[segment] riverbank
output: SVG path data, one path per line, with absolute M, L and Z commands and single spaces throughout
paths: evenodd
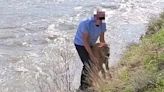
M 111 57 L 109 61 L 109 65 L 113 66 L 119 62 L 120 58 L 123 54 L 126 49 L 127 45 L 133 43 L 138 43 L 141 35 L 145 33 L 145 26 L 151 16 L 156 16 L 164 7 L 164 0 L 154 0 L 156 1 L 148 0 L 145 1 L 141 0 L 79 0 L 14 0 L 1 0 L 0 3 L 1 10 L 0 11 L 0 15 L 1 19 L 0 24 L 0 73 L 0 92 L 41 92 L 53 92 L 55 89 L 55 92 L 71 92 L 79 87 L 80 83 L 80 79 L 82 64 L 73 43 L 73 39 L 76 32 L 77 27 L 80 21 L 88 17 L 92 16 L 95 7 L 100 6 L 106 10 L 106 20 L 107 24 L 106 41 L 110 45 L 111 51 Z
M 145 36 L 141 37 L 141 42 L 138 44 L 134 44 L 130 46 L 129 47 L 129 48 L 125 53 L 117 67 L 113 69 L 111 69 L 111 71 L 113 78 L 109 80 L 109 79 L 104 82 L 99 88 L 100 92 L 164 92 L 164 12 L 162 13 L 161 13 L 159 17 L 154 19 L 148 24 L 148 28 L 146 33 Z

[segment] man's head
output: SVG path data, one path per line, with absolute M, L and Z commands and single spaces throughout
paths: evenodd
M 95 22 L 96 26 L 98 26 L 103 22 L 101 21 L 105 20 L 105 11 L 101 10 L 102 9 L 97 9 L 96 14 L 94 14 L 95 21 L 96 23 Z
M 100 48 L 100 50 L 102 57 L 106 58 L 104 59 L 108 61 L 108 59 L 110 55 L 110 50 L 108 46 L 106 45 L 102 47 L 98 47 Z

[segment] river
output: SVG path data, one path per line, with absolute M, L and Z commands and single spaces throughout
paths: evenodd
M 151 17 L 156 17 L 161 12 L 164 7 L 164 0 L 0 0 L 0 63 L 0 92 L 62 92 L 66 92 L 71 91 L 78 88 L 82 66 L 82 65 L 73 44 L 73 40 L 78 24 L 81 20 L 86 18 L 92 16 L 94 10 L 98 5 L 105 9 L 106 15 L 107 31 L 105 35 L 106 41 L 110 46 L 111 50 L 110 52 L 111 54 L 109 62 L 110 66 L 113 66 L 117 64 L 123 53 L 127 49 L 128 45 L 135 43 L 139 43 L 140 36 L 144 34 L 147 26 L 146 26 Z

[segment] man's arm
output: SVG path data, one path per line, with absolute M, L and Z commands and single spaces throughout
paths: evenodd
M 103 46 L 107 45 L 105 41 L 104 33 L 105 34 L 103 31 L 100 35 L 100 40 L 99 38 L 100 43 L 99 47 L 103 47 Z
M 104 33 L 103 31 L 100 35 L 100 40 L 99 38 L 100 42 L 101 43 L 105 43 L 104 34 Z
M 97 61 L 97 60 L 93 54 L 93 53 L 89 44 L 89 36 L 88 32 L 84 32 L 83 35 L 84 46 L 88 53 L 91 60 L 96 63 Z
M 83 35 L 84 46 L 90 56 L 93 57 L 94 56 L 92 52 L 91 48 L 89 44 L 89 36 L 88 32 L 84 32 Z

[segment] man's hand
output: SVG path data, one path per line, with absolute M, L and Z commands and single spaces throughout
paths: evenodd
M 96 65 L 98 64 L 98 59 L 94 56 L 90 56 L 92 63 Z
M 100 42 L 99 46 L 97 47 L 101 47 L 106 46 L 108 45 L 105 43 Z
M 93 65 L 91 68 L 95 71 L 99 70 L 100 68 L 99 62 L 97 58 L 96 57 L 92 57 L 91 60 L 91 61 Z

